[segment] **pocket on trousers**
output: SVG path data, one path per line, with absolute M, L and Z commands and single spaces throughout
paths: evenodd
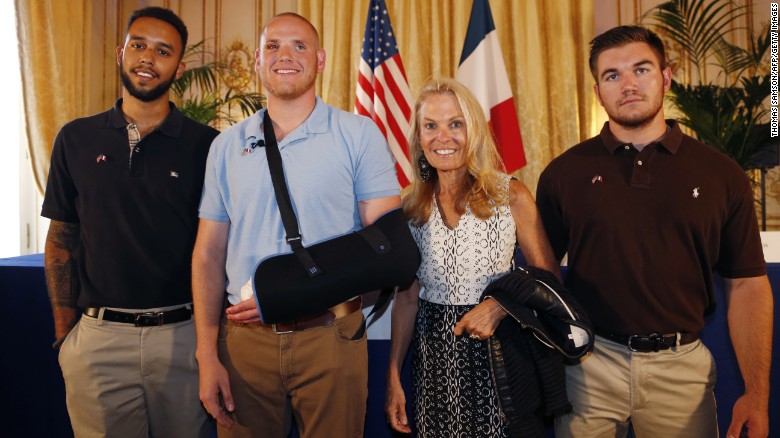
M 221 320 L 218 334 L 218 338 L 217 340 L 218 344 L 225 344 L 229 336 L 235 331 L 237 327 L 237 323 L 231 323 L 227 318 L 223 316 Z
M 360 342 L 366 338 L 366 331 L 362 311 L 358 310 L 348 316 L 338 319 L 334 322 L 333 327 L 340 341 L 347 343 L 355 343 Z
M 62 361 L 65 353 L 67 353 L 70 348 L 69 344 L 73 341 L 74 336 L 79 328 L 81 324 L 81 319 L 79 319 L 72 329 L 68 333 L 63 341 L 60 345 L 58 353 L 58 361 L 62 367 Z

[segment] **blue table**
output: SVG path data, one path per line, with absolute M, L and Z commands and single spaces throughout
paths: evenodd
M 0 297 L 2 305 L 0 330 L 5 336 L 0 357 L 0 410 L 3 419 L 0 434 L 4 437 L 72 437 L 64 399 L 64 388 L 55 352 L 50 347 L 53 337 L 53 324 L 42 266 L 42 254 L 7 259 L 0 259 Z M 718 370 L 716 393 L 721 436 L 725 435 L 730 420 L 733 403 L 742 392 L 743 386 L 735 356 L 729 341 L 725 313 L 725 302 L 722 292 L 718 287 L 718 304 L 703 333 L 703 339 L 714 355 Z M 392 436 L 386 424 L 383 411 L 386 364 L 389 347 L 389 340 L 369 338 L 369 395 L 365 436 L 371 438 Z M 772 374 L 773 389 L 770 401 L 770 436 L 780 436 L 780 393 L 775 389 L 780 387 L 780 363 L 778 353 L 780 349 L 780 324 L 775 324 L 774 332 Z M 780 264 L 770 264 L 768 269 L 775 296 L 780 295 Z M 776 299 L 775 320 L 780 322 L 780 300 Z M 409 386 L 409 367 L 405 371 L 405 386 Z

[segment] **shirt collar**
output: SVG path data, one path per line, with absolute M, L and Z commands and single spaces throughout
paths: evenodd
M 654 142 L 658 144 L 672 154 L 676 154 L 683 138 L 683 134 L 677 121 L 667 118 L 666 123 L 669 129 L 660 139 Z M 627 144 L 617 139 L 612 133 L 609 128 L 609 122 L 606 122 L 603 127 L 600 133 L 600 138 L 603 144 L 610 154 L 614 154 L 617 149 Z
M 168 115 L 156 130 L 169 137 L 178 138 L 181 133 L 182 125 L 184 116 L 173 103 L 169 101 L 170 111 Z M 128 123 L 124 116 L 122 109 L 123 98 L 119 98 L 109 113 L 109 117 L 108 126 L 112 128 L 126 128 Z
M 328 129 L 328 106 L 317 96 L 315 99 L 315 106 L 312 112 L 309 116 L 296 130 L 292 132 L 281 142 L 280 147 L 293 140 L 300 138 L 305 137 L 309 134 L 325 133 Z M 264 138 L 261 127 L 264 118 L 267 111 L 266 107 L 251 117 L 257 120 L 251 120 L 245 132 L 245 140 Z

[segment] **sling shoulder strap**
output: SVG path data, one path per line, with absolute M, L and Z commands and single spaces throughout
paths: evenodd
M 316 264 L 306 248 L 302 244 L 302 236 L 299 230 L 298 222 L 292 207 L 291 200 L 285 179 L 281 156 L 270 116 L 266 110 L 263 122 L 266 147 L 265 148 L 268 165 L 277 202 L 286 234 L 286 240 L 309 276 L 313 277 L 323 272 Z

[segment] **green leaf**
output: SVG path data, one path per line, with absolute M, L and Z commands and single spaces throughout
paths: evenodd
M 699 71 L 706 66 L 708 58 L 712 57 L 714 48 L 722 41 L 724 36 L 738 29 L 735 24 L 737 19 L 746 13 L 746 7 L 736 5 L 730 0 L 671 0 L 657 6 L 646 13 L 643 17 L 648 23 L 670 39 L 684 51 Z
M 260 94 L 252 92 L 236 92 L 228 87 L 224 78 L 231 74 L 229 66 L 217 61 L 211 61 L 185 70 L 181 77 L 174 81 L 171 90 L 179 109 L 187 116 L 204 124 L 217 125 L 222 123 L 233 124 L 238 121 L 233 116 L 231 110 L 234 104 L 238 106 L 244 118 L 249 117 L 263 107 L 266 99 Z M 208 56 L 212 55 L 207 48 L 203 40 L 187 47 L 183 59 L 189 65 L 199 64 Z M 227 90 L 223 95 L 221 90 Z
M 769 45 L 769 31 L 750 38 L 749 47 L 742 47 L 729 43 L 725 37 L 730 33 L 740 28 L 737 21 L 749 11 L 745 6 L 738 6 L 730 0 L 669 0 L 648 11 L 643 18 L 652 27 L 682 50 L 699 72 L 698 78 L 703 78 L 702 70 L 708 66 L 715 66 L 719 72 L 716 78 L 719 82 L 684 84 L 673 80 L 668 98 L 682 114 L 678 122 L 692 130 L 700 141 L 730 156 L 744 169 L 749 170 L 756 166 L 756 156 L 769 140 L 768 110 L 764 103 L 770 91 L 769 76 L 757 74 L 767 57 Z

